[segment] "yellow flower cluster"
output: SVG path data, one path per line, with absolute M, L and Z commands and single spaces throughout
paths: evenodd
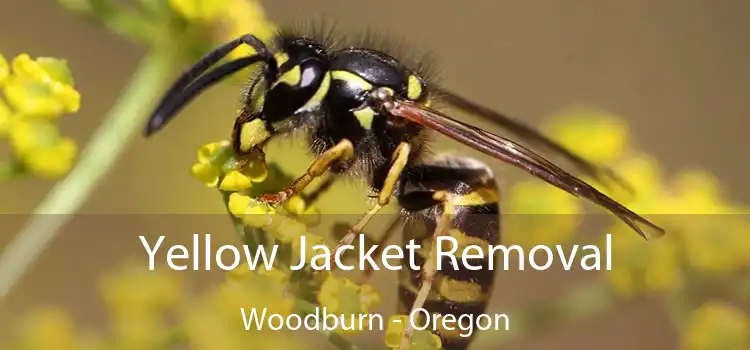
M 116 342 L 124 348 L 152 348 L 162 346 L 164 341 L 172 326 L 167 323 L 166 314 L 179 309 L 184 303 L 185 298 L 183 285 L 173 272 L 166 270 L 150 271 L 142 265 L 125 265 L 104 278 L 100 287 L 103 298 L 110 312 L 110 321 L 112 329 L 112 341 Z
M 265 11 L 259 1 L 251 0 L 169 0 L 170 7 L 177 13 L 185 19 L 196 24 L 207 25 L 219 24 L 219 28 L 216 40 L 222 42 L 227 41 L 248 33 L 251 33 L 268 44 L 277 29 L 266 17 Z M 230 58 L 242 57 L 253 53 L 251 48 L 243 45 L 239 47 L 230 54 Z
M 619 221 L 608 231 L 613 237 L 613 260 L 617 262 L 607 277 L 615 289 L 624 295 L 631 295 L 648 292 L 659 292 L 680 286 L 684 264 L 700 272 L 711 273 L 733 271 L 750 263 L 750 237 L 745 229 L 750 223 L 744 216 L 738 214 L 743 212 L 743 208 L 731 204 L 723 197 L 714 177 L 702 171 L 688 170 L 669 178 L 662 173 L 657 162 L 650 156 L 634 149 L 629 143 L 630 138 L 626 123 L 616 116 L 602 112 L 576 109 L 566 112 L 554 118 L 547 128 L 551 135 L 566 146 L 580 152 L 590 160 L 605 164 L 613 164 L 614 172 L 624 175 L 635 190 L 635 195 L 628 195 L 609 188 L 602 188 L 628 207 L 666 229 L 669 235 L 655 241 L 645 242 Z M 539 196 L 530 195 L 532 201 L 540 201 Z M 520 198 L 531 191 L 518 191 Z
M 326 307 L 327 312 L 346 315 L 356 315 L 365 314 L 371 311 L 380 305 L 381 300 L 379 296 L 372 286 L 368 285 L 357 285 L 348 279 L 329 274 L 323 283 L 318 293 L 317 298 L 319 305 Z M 345 330 L 337 327 L 336 332 L 343 333 L 352 333 L 361 331 L 363 329 Z M 355 323 L 355 327 L 361 324 Z
M 257 311 L 267 310 L 267 314 L 276 314 L 287 316 L 295 312 L 295 300 L 287 294 L 288 274 L 275 269 L 252 271 L 243 269 L 231 274 L 228 281 L 199 299 L 196 305 L 189 307 L 185 315 L 185 330 L 191 349 L 201 350 L 206 349 L 246 349 L 252 347 L 267 349 L 298 349 L 303 348 L 293 338 L 290 330 L 282 329 L 278 331 L 252 327 L 247 331 L 242 324 L 238 324 L 239 311 L 243 308 L 249 313 L 254 307 Z
M 215 142 L 204 145 L 198 149 L 197 156 L 198 160 L 191 168 L 191 173 L 198 179 L 210 187 L 217 187 L 223 191 L 233 192 L 246 190 L 252 188 L 252 183 L 256 183 L 264 181 L 268 175 L 268 170 L 262 159 L 254 160 L 248 160 L 245 164 L 241 165 L 232 157 L 229 141 Z
M 27 54 L 19 54 L 10 63 L 0 54 L 0 85 L 4 98 L 0 98 L 0 137 L 7 138 L 13 151 L 14 159 L 6 160 L 7 164 L 1 177 L 10 177 L 26 173 L 45 178 L 55 178 L 65 175 L 73 165 L 77 151 L 77 145 L 71 138 L 60 135 L 56 122 L 60 116 L 78 111 L 80 107 L 80 95 L 73 86 L 73 80 L 65 60 L 45 57 L 33 59 Z
M 583 217 L 583 208 L 580 201 L 566 192 L 544 182 L 535 180 L 526 180 L 514 184 L 506 193 L 503 207 L 505 216 L 503 222 L 505 244 L 516 244 L 526 248 L 530 248 L 536 245 L 548 245 L 563 244 L 569 242 L 575 235 Z
M 238 319 L 241 308 L 262 310 L 266 308 L 267 312 L 282 315 L 288 315 L 294 312 L 294 300 L 285 294 L 287 280 L 284 274 L 275 270 L 232 274 L 226 282 L 199 295 L 190 295 L 178 274 L 167 270 L 149 271 L 145 266 L 129 264 L 105 277 L 101 287 L 102 294 L 110 313 L 111 332 L 105 337 L 87 337 L 85 332 L 78 330 L 70 316 L 57 309 L 41 309 L 31 314 L 20 326 L 18 335 L 8 349 L 17 350 L 64 349 L 69 350 L 100 349 L 167 349 L 183 343 L 196 350 L 213 349 L 239 350 L 257 346 L 266 349 L 302 349 L 287 330 L 250 329 L 246 330 Z
M 693 312 L 688 322 L 688 325 L 684 332 L 683 341 L 686 350 L 734 349 L 745 349 L 750 348 L 750 317 L 738 309 L 726 303 L 719 301 L 709 301 Z
M 312 248 L 317 245 L 326 245 L 323 237 L 308 232 L 307 226 L 302 218 L 307 214 L 314 213 L 314 208 L 308 208 L 304 200 L 296 196 L 291 198 L 284 203 L 282 213 L 276 208 L 257 201 L 249 193 L 255 183 L 263 183 L 268 177 L 268 169 L 261 154 L 245 156 L 240 163 L 233 156 L 228 142 L 216 142 L 202 146 L 198 152 L 198 161 L 191 169 L 194 176 L 208 186 L 216 187 L 228 194 L 227 207 L 230 213 L 248 227 L 260 229 L 267 233 L 277 245 L 289 247 L 294 261 L 298 261 L 303 252 L 308 261 L 321 252 Z M 358 285 L 348 279 L 337 276 L 330 272 L 319 272 L 311 278 L 316 281 L 317 291 L 313 291 L 319 305 L 326 307 L 327 312 L 346 315 L 357 315 L 367 313 L 380 305 L 380 297 L 371 285 Z M 289 272 L 284 265 L 269 271 L 262 270 L 257 273 L 273 276 L 283 284 L 289 283 Z M 339 327 L 334 332 L 341 333 L 350 333 L 360 331 L 359 329 L 350 330 Z M 245 276 L 249 271 L 234 271 L 232 276 Z M 306 238 L 305 252 L 301 251 L 301 236 Z

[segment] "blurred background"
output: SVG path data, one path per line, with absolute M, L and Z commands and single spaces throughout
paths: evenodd
M 427 0 L 366 2 L 335 0 L 308 1 L 280 0 L 261 2 L 268 21 L 278 25 L 319 17 L 331 18 L 345 34 L 371 29 L 417 44 L 413 50 L 432 53 L 437 60 L 441 83 L 464 96 L 535 125 L 566 126 L 564 116 L 585 107 L 618 122 L 598 129 L 577 119 L 582 132 L 561 132 L 580 152 L 603 147 L 582 131 L 603 130 L 617 135 L 622 121 L 628 129 L 627 146 L 654 159 L 667 187 L 686 169 L 699 169 L 718 185 L 722 203 L 750 203 L 750 187 L 746 183 L 750 167 L 743 152 L 747 144 L 750 79 L 749 2 L 741 0 L 709 1 L 694 0 L 628 1 L 525 1 L 515 0 L 462 2 Z M 188 232 L 213 230 L 234 239 L 219 195 L 196 181 L 188 170 L 195 161 L 195 150 L 205 143 L 228 138 L 243 82 L 240 78 L 210 90 L 182 113 L 175 124 L 151 141 L 136 136 L 69 225 L 0 305 L 0 341 L 8 339 L 24 315 L 41 305 L 64 308 L 81 328 L 99 330 L 108 316 L 98 290 L 101 276 L 129 259 L 146 259 L 131 225 L 142 234 L 167 234 L 166 229 L 188 241 Z M 0 52 L 9 61 L 24 51 L 33 57 L 48 56 L 66 59 L 81 97 L 81 111 L 59 119 L 60 132 L 70 137 L 83 149 L 134 73 L 149 48 L 83 19 L 53 1 L 28 0 L 0 2 Z M 674 349 L 687 347 L 684 335 L 677 331 L 661 296 L 643 296 L 624 301 L 606 311 L 547 327 L 537 333 L 497 345 L 490 334 L 479 335 L 477 349 Z M 500 274 L 491 309 L 511 313 L 525 303 L 557 296 L 564 288 L 592 278 L 558 271 L 530 273 L 511 271 Z M 22 178 L 0 183 L 1 247 L 9 242 L 58 180 Z M 354 204 L 357 187 L 340 183 L 318 209 L 325 214 L 358 214 L 367 208 L 364 195 Z M 288 144 L 278 144 L 269 149 L 267 157 L 294 175 L 305 169 L 311 160 L 299 147 L 287 152 Z M 696 349 L 748 349 L 748 318 L 737 311 L 718 324 L 738 331 L 721 337 L 741 339 L 734 343 Z M 381 272 L 374 279 L 383 297 L 383 312 L 393 312 L 396 274 Z M 529 180 L 524 175 L 501 165 L 495 166 L 502 188 L 510 188 L 514 179 Z M 199 289 L 217 283 L 213 274 L 192 272 L 191 278 Z M 175 58 L 173 70 L 163 84 L 168 83 L 187 61 Z M 441 140 L 436 149 L 470 151 Z M 748 301 L 741 295 L 750 289 L 737 289 L 732 298 Z M 645 214 L 680 214 L 659 208 Z M 638 173 L 622 173 L 625 178 L 645 177 Z M 319 349 L 334 347 L 318 339 Z M 347 206 L 340 207 L 341 198 L 347 198 Z M 691 214 L 711 214 L 697 209 Z M 750 259 L 741 260 L 747 269 Z M 360 338 L 383 336 L 366 334 Z

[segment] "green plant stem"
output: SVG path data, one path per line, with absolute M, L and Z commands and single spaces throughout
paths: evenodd
M 11 159 L 6 161 L 0 162 L 0 180 L 9 180 L 19 176 L 24 173 L 24 167 L 22 163 L 15 159 Z
M 129 84 L 81 154 L 77 164 L 67 177 L 58 183 L 48 194 L 13 241 L 8 245 L 0 258 L 0 303 L 4 299 L 30 266 L 53 240 L 60 231 L 71 219 L 114 166 L 131 139 L 140 131 L 151 108 L 171 73 L 171 56 L 167 50 L 156 50 L 151 52 L 143 59 Z

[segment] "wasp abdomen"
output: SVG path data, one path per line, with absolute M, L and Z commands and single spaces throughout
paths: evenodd
M 490 170 L 477 161 L 467 158 L 450 156 L 438 159 L 425 165 L 416 166 L 403 175 L 399 202 L 413 217 L 408 221 L 403 233 L 404 244 L 413 239 L 420 243 L 421 248 L 415 257 L 415 264 L 422 267 L 426 263 L 438 223 L 445 210 L 452 210 L 453 215 L 447 237 L 441 240 L 441 251 L 453 253 L 441 258 L 431 291 L 423 307 L 432 315 L 452 315 L 468 324 L 467 316 L 473 319 L 485 312 L 494 284 L 494 272 L 490 268 L 495 265 L 490 261 L 489 246 L 500 244 L 500 212 L 498 203 L 499 191 Z M 407 264 L 401 272 L 399 294 L 401 312 L 410 312 L 422 280 L 422 270 L 411 270 Z M 472 338 L 457 326 L 453 329 L 436 328 L 446 350 L 466 349 Z M 436 200 L 434 194 L 440 192 L 450 193 L 447 201 Z M 476 246 L 464 256 L 464 246 Z M 482 251 L 482 257 L 477 257 L 478 249 Z

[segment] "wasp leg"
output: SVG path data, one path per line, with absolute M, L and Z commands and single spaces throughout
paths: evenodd
M 450 228 L 454 213 L 454 207 L 453 196 L 450 192 L 438 191 L 433 194 L 433 199 L 442 203 L 443 211 L 436 226 L 427 258 L 422 266 L 421 283 L 409 314 L 415 310 L 423 307 L 432 288 L 433 282 L 435 278 L 437 267 L 437 257 L 436 250 L 438 237 L 446 235 Z M 414 330 L 413 325 L 408 321 L 406 328 L 403 334 L 400 350 L 408 350 L 411 344 L 411 340 Z
M 385 206 L 389 203 L 393 195 L 395 187 L 408 161 L 411 150 L 409 143 L 401 143 L 395 150 L 389 170 L 385 179 L 384 184 L 378 195 L 377 203 L 360 219 L 338 243 L 337 247 L 332 251 L 331 258 L 333 260 L 336 251 L 342 246 L 351 244 L 359 233 L 361 232 L 374 215 L 375 215 Z
M 331 174 L 329 173 L 326 177 L 321 184 L 308 194 L 302 194 L 304 201 L 307 206 L 311 206 L 322 196 L 328 191 L 331 187 L 341 176 L 337 174 Z
M 301 193 L 312 181 L 326 173 L 335 163 L 348 161 L 352 159 L 354 155 L 354 150 L 353 145 L 349 140 L 345 139 L 326 151 L 314 160 L 308 169 L 305 174 L 298 178 L 288 187 L 284 190 L 277 193 L 261 195 L 258 200 L 271 204 L 278 204 L 297 194 Z

